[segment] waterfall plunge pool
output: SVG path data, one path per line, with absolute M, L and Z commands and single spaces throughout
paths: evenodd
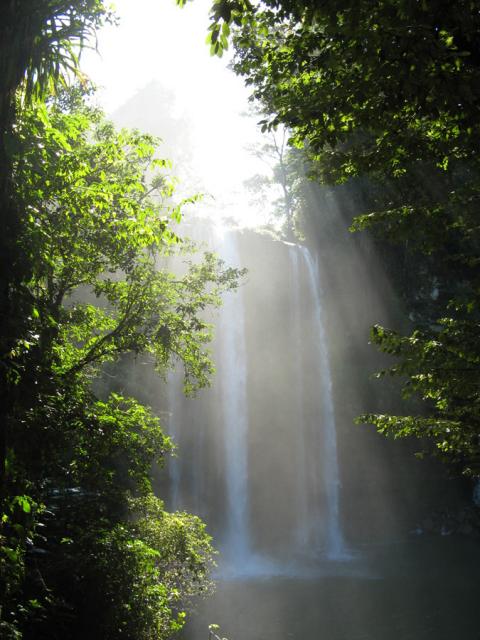
M 420 536 L 406 541 L 363 549 L 352 561 L 343 563 L 319 562 L 298 575 L 242 577 L 217 580 L 216 593 L 211 597 L 198 603 L 183 633 L 185 640 L 207 640 L 209 623 L 220 624 L 220 635 L 232 640 L 388 640 L 480 640 L 480 609 L 478 599 L 478 571 L 480 560 L 478 541 L 465 538 Z

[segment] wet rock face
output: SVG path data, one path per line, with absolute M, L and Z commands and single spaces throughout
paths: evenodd
M 420 522 L 415 530 L 417 534 L 439 535 L 443 536 L 454 535 L 462 535 L 476 538 L 480 538 L 480 508 L 474 505 L 469 506 L 464 506 L 456 510 L 447 508 L 437 510 L 431 513 Z

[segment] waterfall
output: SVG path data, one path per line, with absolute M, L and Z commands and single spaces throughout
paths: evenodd
M 307 270 L 309 291 L 314 303 L 314 315 L 313 320 L 316 339 L 312 345 L 316 350 L 317 370 L 313 374 L 319 380 L 321 427 L 323 431 L 323 451 L 319 452 L 318 463 L 323 465 L 323 479 L 326 492 L 326 538 L 325 549 L 327 557 L 334 560 L 348 556 L 346 550 L 340 525 L 339 504 L 339 492 L 340 486 L 334 406 L 332 390 L 332 382 L 328 352 L 322 301 L 323 290 L 318 265 L 314 263 L 312 256 L 306 247 L 302 247 L 301 251 Z
M 182 394 L 182 379 L 180 367 L 168 379 L 169 431 L 179 446 L 178 458 L 169 464 L 170 503 L 173 508 L 192 510 L 205 519 L 222 553 L 220 574 L 232 576 L 293 574 L 310 570 L 311 559 L 340 561 L 348 558 L 340 524 L 339 496 L 340 489 L 334 406 L 324 313 L 322 285 L 319 270 L 306 248 L 245 236 L 233 231 L 210 229 L 208 245 L 216 251 L 229 267 L 249 267 L 248 281 L 235 291 L 226 293 L 216 321 L 214 350 L 217 372 L 211 389 L 203 391 L 197 399 L 185 399 Z
M 308 458 L 307 453 L 308 439 L 306 431 L 303 390 L 304 377 L 303 364 L 303 340 L 301 316 L 301 281 L 297 246 L 291 245 L 289 249 L 290 267 L 290 288 L 293 293 L 292 334 L 293 356 L 292 378 L 295 382 L 295 411 L 296 419 L 295 426 L 297 434 L 297 445 L 296 449 L 297 457 L 296 466 L 297 472 L 296 476 L 297 482 L 296 497 L 297 525 L 295 533 L 295 541 L 301 553 L 304 553 L 310 540 L 310 520 L 308 505 L 308 476 L 307 472 Z
M 221 359 L 219 367 L 221 398 L 221 408 L 223 419 L 223 434 L 225 449 L 226 516 L 225 537 L 225 548 L 229 561 L 238 569 L 250 560 L 250 545 L 248 497 L 248 452 L 247 448 L 248 426 L 247 373 L 245 323 L 242 291 L 241 287 L 237 292 L 229 292 L 225 296 L 220 317 L 218 342 Z M 221 256 L 229 266 L 240 267 L 241 263 L 233 234 L 226 232 L 223 236 L 220 251 Z

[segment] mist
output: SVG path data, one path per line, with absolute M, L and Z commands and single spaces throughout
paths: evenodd
M 149 78 L 142 69 L 131 96 L 119 95 L 107 102 L 114 123 L 147 131 L 162 138 L 161 154 L 173 159 L 174 170 L 183 182 L 180 193 L 205 192 L 204 201 L 186 214 L 179 231 L 234 266 L 249 270 L 238 292 L 226 294 L 222 308 L 211 316 L 216 335 L 212 348 L 216 371 L 211 387 L 192 398 L 184 397 L 182 369 L 172 370 L 164 384 L 150 372 L 131 368 L 131 386 L 143 388 L 145 401 L 156 409 L 177 445 L 177 454 L 156 477 L 156 488 L 172 511 L 189 511 L 203 517 L 219 551 L 216 596 L 199 604 L 182 636 L 189 639 L 206 637 L 209 623 L 218 623 L 229 640 L 299 639 L 311 635 L 327 640 L 443 639 L 472 637 L 476 625 L 472 617 L 477 549 L 469 541 L 461 547 L 454 545 L 448 531 L 432 540 L 425 525 L 431 513 L 468 504 L 470 497 L 463 483 L 452 480 L 438 463 L 417 460 L 418 443 L 389 441 L 367 425 L 354 425 L 355 418 L 364 412 L 402 412 L 398 385 L 386 378 L 382 383 L 371 376 L 390 362 L 369 343 L 369 329 L 375 323 L 399 329 L 410 326 L 404 304 L 385 270 L 372 237 L 347 231 L 355 212 L 362 209 L 360 188 L 329 189 L 312 186 L 309 193 L 310 220 L 303 231 L 309 241 L 287 241 L 265 224 L 270 219 L 269 202 L 254 206 L 242 185 L 245 179 L 266 169 L 244 149 L 260 139 L 253 119 L 239 116 L 247 107 L 246 94 L 239 91 L 232 103 L 223 99 L 231 87 L 222 84 L 224 67 L 216 78 L 205 75 L 195 59 L 192 77 L 181 76 L 182 91 L 170 72 Z M 454 622 L 450 614 L 452 601 L 458 608 Z

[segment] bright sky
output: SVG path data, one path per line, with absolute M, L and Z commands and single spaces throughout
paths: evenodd
M 264 214 L 249 207 L 247 195 L 242 186 L 243 180 L 266 169 L 244 149 L 260 138 L 254 120 L 240 116 L 248 107 L 248 93 L 241 80 L 226 68 L 229 59 L 211 57 L 205 41 L 208 23 L 209 0 L 195 0 L 182 9 L 178 8 L 172 0 L 117 0 L 115 7 L 121 26 L 104 28 L 98 35 L 99 55 L 89 52 L 83 56 L 82 69 L 100 86 L 99 99 L 107 113 L 111 113 L 151 81 L 156 80 L 174 92 L 177 104 L 191 125 L 194 151 L 194 166 L 205 189 L 215 197 L 220 216 L 235 217 L 240 224 L 253 225 L 265 222 Z

